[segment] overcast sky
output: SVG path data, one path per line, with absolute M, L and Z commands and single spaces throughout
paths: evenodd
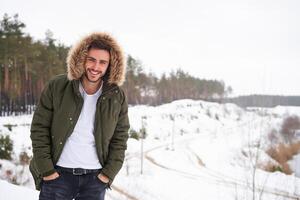
M 43 39 L 48 28 L 54 33 L 54 37 L 67 45 L 71 45 L 80 38 L 91 31 L 106 31 L 112 33 L 122 45 L 126 53 L 142 61 L 143 65 L 147 71 L 151 71 L 158 75 L 164 72 L 169 72 L 173 69 L 181 68 L 192 75 L 201 78 L 223 80 L 227 86 L 232 86 L 235 95 L 250 94 L 300 95 L 300 0 L 294 0 L 196 0 L 138 0 L 74 1 L 53 0 L 49 1 L 33 0 L 0 0 L 1 7 L 0 11 L 1 19 L 6 12 L 11 16 L 16 13 L 20 14 L 18 18 L 26 24 L 26 31 L 36 39 Z

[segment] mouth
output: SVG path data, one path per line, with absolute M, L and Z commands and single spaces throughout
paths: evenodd
M 93 69 L 88 69 L 88 71 L 91 75 L 96 76 L 100 74 L 102 74 L 102 72 L 101 71 L 91 70 Z

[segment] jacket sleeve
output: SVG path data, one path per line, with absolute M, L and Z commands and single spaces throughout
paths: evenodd
M 127 148 L 128 132 L 130 125 L 129 126 L 128 111 L 128 106 L 126 97 L 123 91 L 122 92 L 123 96 L 123 100 L 116 127 L 114 133 L 112 137 L 109 145 L 109 149 L 108 158 L 103 167 L 101 171 L 101 173 L 102 173 L 107 176 L 110 180 L 109 186 L 112 182 L 115 177 L 121 168 L 124 160 L 125 155 L 125 151 Z
M 30 135 L 32 142 L 33 151 L 33 155 L 37 169 L 42 177 L 48 176 L 55 172 L 51 156 L 51 142 L 50 133 L 51 125 L 53 114 L 53 106 L 51 86 L 49 82 L 45 87 L 41 94 L 39 102 L 33 116 L 31 127 L 31 135 Z

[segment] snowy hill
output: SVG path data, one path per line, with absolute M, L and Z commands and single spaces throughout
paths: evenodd
M 254 108 L 243 109 L 233 104 L 221 104 L 202 101 L 184 100 L 179 100 L 171 103 L 155 107 L 147 106 L 135 106 L 129 108 L 129 116 L 131 124 L 131 132 L 139 132 L 144 127 L 146 131 L 146 137 L 143 141 L 130 138 L 128 144 L 127 156 L 123 166 L 113 185 L 113 190 L 108 192 L 107 199 L 119 199 L 164 200 L 187 199 L 197 200 L 201 198 L 208 199 L 252 199 L 252 194 L 258 199 L 279 199 L 297 198 L 296 194 L 300 194 L 297 187 L 300 183 L 299 179 L 292 175 L 286 175 L 280 172 L 270 173 L 259 168 L 253 167 L 253 161 L 258 165 L 263 165 L 268 162 L 276 162 L 264 152 L 271 144 L 268 138 L 268 134 L 271 129 L 279 129 L 283 118 L 291 114 L 300 116 L 300 109 L 296 107 Z M 31 189 L 13 185 L 0 181 L 0 191 L 5 188 L 17 199 L 18 195 L 28 192 L 28 196 L 32 195 L 30 199 L 37 199 L 37 192 L 33 191 L 33 183 L 27 166 L 20 165 L 19 156 L 21 152 L 26 152 L 30 157 L 32 154 L 30 144 L 29 131 L 32 115 L 0 118 L 0 135 L 10 135 L 14 143 L 13 161 L 0 160 L 0 178 L 14 181 Z M 143 160 L 141 161 L 141 148 L 143 148 Z M 290 161 L 291 165 L 296 165 L 296 162 Z M 12 172 L 7 175 L 8 169 Z M 250 189 L 254 186 L 255 190 Z

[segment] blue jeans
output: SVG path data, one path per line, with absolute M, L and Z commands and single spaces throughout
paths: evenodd
M 106 183 L 101 182 L 101 180 L 97 177 L 98 173 L 93 173 L 82 175 L 74 175 L 71 173 L 60 171 L 58 168 L 57 171 L 60 176 L 54 180 L 46 181 L 42 181 L 40 194 L 39 196 L 39 200 L 73 200 L 71 199 L 80 200 L 104 200 L 105 192 L 107 187 Z

